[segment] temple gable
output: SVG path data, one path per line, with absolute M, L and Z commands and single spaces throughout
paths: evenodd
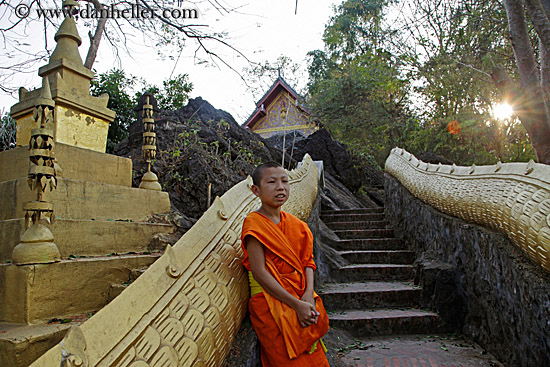
M 256 108 L 252 114 L 244 124 L 245 127 L 265 138 L 275 135 L 297 131 L 304 135 L 309 135 L 318 129 L 318 128 L 311 118 L 311 113 L 302 104 L 303 99 L 286 82 L 282 77 L 278 77 L 272 86 L 257 103 Z

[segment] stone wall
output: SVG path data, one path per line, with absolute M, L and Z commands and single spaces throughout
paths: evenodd
M 386 217 L 394 226 L 397 236 L 406 241 L 409 246 L 417 252 L 418 264 L 417 280 L 425 287 L 423 303 L 436 309 L 447 322 L 481 345 L 508 366 L 550 366 L 550 275 L 528 260 L 505 236 L 440 212 L 411 195 L 394 177 L 386 174 L 385 182 L 386 200 Z

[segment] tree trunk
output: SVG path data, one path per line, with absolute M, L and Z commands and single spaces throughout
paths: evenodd
M 506 11 L 509 25 L 510 37 L 520 77 L 520 89 L 512 102 L 517 115 L 521 121 L 530 137 L 537 159 L 541 163 L 550 164 L 550 116 L 545 95 L 541 86 L 541 79 L 533 48 L 530 42 L 524 10 L 523 1 L 513 0 L 503 0 Z M 544 43 L 543 38 L 540 43 Z
M 542 88 L 546 94 L 547 102 L 550 98 L 550 48 L 544 47 L 543 48 L 542 41 L 539 46 L 540 50 L 541 68 L 541 84 Z M 541 4 L 544 10 L 547 19 L 550 19 L 550 0 L 541 0 Z
M 525 6 L 541 43 L 545 46 L 545 49 L 550 50 L 550 22 L 548 18 L 544 8 L 540 0 L 525 0 Z
M 91 70 L 92 66 L 95 61 L 100 42 L 104 32 L 107 20 L 107 17 L 102 17 L 98 20 L 98 24 L 93 37 L 89 31 L 90 44 L 84 65 L 87 68 Z M 93 0 L 94 7 L 99 13 L 103 9 L 103 5 L 97 0 Z

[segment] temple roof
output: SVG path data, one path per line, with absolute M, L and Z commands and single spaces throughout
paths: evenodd
M 294 99 L 298 101 L 302 101 L 303 97 L 296 92 L 280 75 L 268 90 L 260 99 L 256 104 L 256 108 L 243 125 L 243 127 L 251 129 L 254 124 L 258 121 L 261 116 L 262 106 L 268 106 L 277 96 L 281 90 L 286 90 Z M 309 112 L 304 106 L 298 105 L 300 109 L 309 114 Z

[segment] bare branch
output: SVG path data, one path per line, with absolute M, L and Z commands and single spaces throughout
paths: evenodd
M 191 18 L 185 18 L 179 19 L 162 17 L 161 11 L 166 10 L 171 11 L 174 1 L 168 0 L 109 0 L 102 3 L 98 0 L 80 0 L 81 6 L 89 3 L 97 14 L 99 18 L 87 20 L 94 25 L 88 33 L 90 40 L 90 46 L 87 52 L 84 65 L 88 68 L 92 69 L 103 36 L 107 39 L 107 43 L 113 48 L 113 52 L 119 63 L 122 51 L 132 57 L 131 43 L 132 37 L 136 32 L 132 32 L 129 27 L 141 33 L 146 41 L 151 41 L 157 45 L 176 46 L 174 47 L 156 47 L 163 52 L 171 52 L 178 60 L 181 58 L 183 42 L 187 39 L 194 39 L 199 47 L 196 57 L 200 57 L 200 52 L 204 52 L 208 57 L 209 61 L 222 63 L 238 74 L 242 78 L 241 74 L 228 64 L 212 46 L 213 42 L 228 48 L 250 63 L 249 59 L 241 52 L 230 44 L 222 35 L 208 29 L 206 24 L 199 24 Z M 19 28 L 25 33 L 27 25 L 35 20 L 31 18 L 21 19 L 14 19 L 15 24 L 7 24 L 0 31 L 4 46 L 10 50 L 6 57 L 17 55 L 36 56 L 24 48 L 17 37 L 24 37 L 26 33 L 18 34 Z M 101 10 L 107 8 L 106 4 L 123 9 L 127 9 L 138 4 L 141 8 L 146 9 L 155 16 L 150 18 L 132 19 L 110 17 L 100 18 Z M 30 0 L 30 6 L 41 11 L 45 15 L 49 9 L 59 9 L 58 2 L 53 0 Z M 200 2 L 208 4 L 222 14 L 228 14 L 237 10 L 225 1 L 219 0 L 205 0 Z M 45 34 L 62 19 L 46 16 L 40 20 L 44 22 L 43 29 Z M 9 10 L 0 15 L 0 19 L 4 20 L 14 16 L 14 7 L 4 0 L 0 0 L 0 5 Z M 45 37 L 44 45 L 46 54 L 52 52 L 49 48 L 56 45 L 50 45 Z M 186 5 L 197 1 L 185 1 Z M 0 75 L 4 82 L 4 75 Z
M 488 77 L 491 78 L 491 74 L 488 73 L 482 70 L 478 69 L 471 65 L 463 63 L 457 60 L 455 60 L 456 63 L 462 65 L 471 69 Z

